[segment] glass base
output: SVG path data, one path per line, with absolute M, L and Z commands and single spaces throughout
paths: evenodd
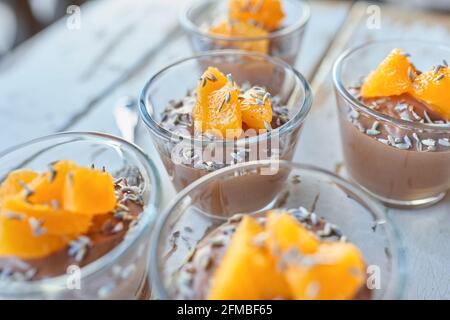
M 401 200 L 389 199 L 375 194 L 367 189 L 363 185 L 357 184 L 370 195 L 380 201 L 386 206 L 391 208 L 408 209 L 416 209 L 429 207 L 439 202 L 446 196 L 446 192 L 443 192 L 435 196 L 430 197 L 421 199 L 413 200 Z

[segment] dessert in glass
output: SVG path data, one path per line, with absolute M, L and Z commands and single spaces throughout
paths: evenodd
M 148 249 L 150 233 L 155 219 L 159 202 L 159 178 L 152 161 L 137 147 L 123 140 L 109 135 L 92 133 L 62 133 L 37 139 L 13 148 L 0 155 L 0 299 L 146 299 L 150 294 L 147 273 Z
M 194 51 L 199 52 L 221 49 L 237 49 L 262 53 L 278 57 L 293 65 L 299 52 L 306 25 L 309 19 L 310 13 L 309 5 L 305 1 L 295 0 L 194 0 L 188 4 L 181 14 L 181 23 L 188 35 Z
M 288 160 L 292 159 L 305 118 L 310 109 L 312 101 L 311 92 L 308 84 L 301 74 L 281 60 L 260 54 L 229 50 L 206 53 L 182 60 L 167 67 L 152 77 L 145 87 L 140 99 L 141 117 L 148 128 L 152 139 L 178 192 L 201 176 L 223 167 L 247 161 L 278 158 Z
M 334 77 L 344 157 L 346 168 L 351 178 L 371 194 L 389 206 L 400 207 L 421 207 L 434 204 L 443 198 L 450 186 L 450 70 L 445 59 L 450 57 L 450 48 L 438 44 L 419 41 L 400 41 L 374 42 L 358 47 L 343 54 L 336 63 L 334 69 Z
M 276 168 L 287 173 L 287 177 L 269 205 L 265 205 L 242 184 L 229 185 L 219 199 L 210 199 L 221 205 L 221 214 L 205 210 L 202 204 L 211 184 L 235 180 L 236 175 L 248 180 L 261 175 L 261 171 L 274 166 L 274 159 L 244 163 L 222 169 L 200 179 L 182 191 L 158 219 L 152 237 L 150 257 L 150 273 L 153 291 L 152 298 L 161 299 L 341 299 L 396 299 L 402 296 L 404 284 L 404 258 L 400 239 L 396 230 L 375 201 L 359 188 L 326 171 L 285 161 L 277 161 Z M 271 181 L 264 180 L 256 187 L 262 189 L 270 187 Z

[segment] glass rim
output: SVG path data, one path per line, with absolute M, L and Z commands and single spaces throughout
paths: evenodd
M 361 204 L 377 218 L 388 222 L 383 225 L 386 229 L 386 233 L 393 250 L 391 255 L 395 272 L 396 280 L 391 279 L 384 293 L 382 298 L 394 299 L 398 299 L 402 298 L 405 286 L 406 276 L 406 259 L 403 241 L 399 231 L 390 216 L 384 213 L 380 204 L 362 189 L 355 184 L 329 171 L 313 165 L 299 163 L 283 160 L 260 160 L 256 161 L 246 162 L 223 168 L 213 172 L 196 180 L 180 192 L 175 197 L 158 217 L 151 238 L 149 260 L 149 275 L 152 288 L 157 294 L 157 299 L 171 299 L 166 289 L 160 269 L 158 255 L 161 239 L 162 231 L 176 206 L 180 204 L 190 193 L 199 187 L 208 183 L 220 177 L 226 176 L 231 172 L 243 169 L 252 169 L 271 165 L 275 164 L 280 167 L 286 167 L 304 172 L 312 173 L 327 178 L 335 184 L 341 186 L 355 194 L 360 198 Z
M 192 0 L 185 5 L 180 12 L 179 19 L 182 26 L 187 30 L 203 37 L 215 40 L 235 42 L 244 41 L 258 41 L 272 39 L 289 35 L 305 27 L 310 18 L 311 14 L 310 6 L 307 0 L 300 0 L 295 2 L 301 7 L 301 17 L 293 24 L 284 27 L 278 30 L 271 32 L 269 32 L 267 36 L 247 37 L 231 37 L 211 34 L 198 27 L 189 17 L 189 13 L 194 5 L 200 5 L 208 2 L 212 2 L 217 0 Z
M 72 137 L 76 139 L 68 142 L 79 141 L 77 138 L 88 140 L 92 138 L 96 138 L 118 142 L 125 145 L 136 153 L 141 164 L 151 173 L 150 178 L 152 188 L 148 198 L 149 202 L 140 219 L 143 223 L 138 223 L 133 233 L 126 240 L 125 238 L 111 250 L 96 260 L 80 268 L 81 272 L 81 280 L 89 277 L 105 269 L 113 264 L 125 254 L 129 248 L 135 244 L 144 234 L 144 233 L 152 224 L 157 217 L 161 194 L 161 184 L 158 171 L 154 163 L 150 158 L 140 147 L 117 136 L 99 132 L 77 131 L 68 131 L 39 137 L 17 145 L 0 152 L 0 161 L 6 156 L 34 144 L 54 139 L 68 137 Z M 56 292 L 64 289 L 67 280 L 69 275 L 63 274 L 53 277 L 32 281 L 16 282 L 0 281 L 0 294 L 15 295 L 38 293 L 47 290 Z
M 432 124 L 408 121 L 409 120 L 398 119 L 369 108 L 369 107 L 362 103 L 351 94 L 343 83 L 341 74 L 342 70 L 342 65 L 346 59 L 361 50 L 371 46 L 393 43 L 393 48 L 398 47 L 398 43 L 423 44 L 433 46 L 437 48 L 449 51 L 450 55 L 450 47 L 436 42 L 426 40 L 402 39 L 397 39 L 384 40 L 375 40 L 363 43 L 357 46 L 347 49 L 338 57 L 333 66 L 332 76 L 335 89 L 344 99 L 358 110 L 384 122 L 391 123 L 399 127 L 410 129 L 424 130 L 428 132 L 432 131 L 443 132 L 450 132 L 450 124 Z
M 280 135 L 293 130 L 301 125 L 310 111 L 312 105 L 313 97 L 311 88 L 308 82 L 301 73 L 287 63 L 278 58 L 269 56 L 265 54 L 245 51 L 241 50 L 227 49 L 229 50 L 215 50 L 196 54 L 176 61 L 162 68 L 147 81 L 141 93 L 139 100 L 139 105 L 140 115 L 144 123 L 153 133 L 167 141 L 172 141 L 172 140 L 193 142 L 197 145 L 206 146 L 212 143 L 219 143 L 225 146 L 231 146 L 249 143 L 255 143 L 265 141 L 270 139 L 275 135 Z M 148 93 L 155 81 L 159 79 L 162 75 L 174 68 L 187 62 L 197 60 L 206 57 L 219 57 L 221 56 L 242 56 L 254 59 L 257 58 L 265 60 L 274 65 L 280 66 L 285 69 L 289 70 L 299 81 L 301 86 L 304 91 L 304 96 L 301 105 L 294 115 L 289 121 L 277 128 L 259 135 L 248 137 L 243 137 L 236 140 L 229 140 L 223 139 L 211 141 L 197 137 L 178 134 L 167 129 L 160 125 L 160 122 L 155 120 L 153 116 L 149 111 L 149 108 L 153 110 L 152 103 L 148 103 L 146 98 Z

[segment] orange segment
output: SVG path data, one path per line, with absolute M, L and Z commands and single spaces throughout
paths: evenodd
M 242 132 L 242 116 L 238 99 L 240 90 L 229 83 L 222 88 L 212 93 L 209 97 L 209 106 L 208 104 L 209 115 L 208 119 L 210 123 L 210 129 L 219 131 L 222 137 L 229 139 L 240 136 Z
M 63 160 L 48 166 L 50 170 L 33 181 L 28 185 L 29 189 L 33 191 L 32 195 L 28 197 L 28 201 L 34 204 L 51 204 L 55 200 L 60 203 L 62 203 L 62 195 L 66 179 L 69 172 L 78 167 L 73 161 Z
M 450 67 L 440 66 L 439 67 L 435 67 L 431 70 L 420 75 L 415 78 L 414 84 L 412 92 L 413 96 L 419 100 L 423 101 L 433 111 L 437 113 L 446 120 L 450 120 Z
M 112 211 L 116 205 L 116 198 L 113 177 L 107 173 L 88 168 L 78 167 L 73 161 L 60 161 L 50 166 L 50 171 L 40 175 L 30 170 L 20 170 L 12 172 L 0 187 L 1 202 L 0 211 L 0 256 L 14 256 L 26 259 L 32 259 L 46 256 L 64 248 L 69 241 L 89 231 L 94 214 L 104 214 Z
M 285 16 L 282 7 L 281 0 L 229 0 L 229 19 L 232 21 L 237 21 L 246 23 L 250 23 L 254 22 L 268 31 L 273 31 L 280 27 L 282 21 Z
M 203 108 L 202 105 L 207 105 L 209 100 L 209 96 L 212 92 L 217 90 L 223 87 L 227 82 L 227 78 L 217 68 L 209 66 L 200 78 L 198 82 L 197 89 L 197 102 L 193 109 L 193 117 L 195 128 L 203 132 L 208 129 L 208 108 Z
M 89 215 L 102 214 L 113 211 L 116 205 L 116 200 L 113 177 L 109 173 L 100 171 L 93 169 L 80 167 L 80 168 L 73 169 L 67 177 L 65 182 L 63 196 L 63 206 L 64 210 Z
M 193 111 L 193 117 L 195 129 L 203 132 L 210 131 L 214 134 L 229 139 L 240 136 L 242 132 L 242 118 L 238 99 L 240 91 L 234 82 L 230 82 L 221 72 L 214 68 L 209 67 L 199 80 L 199 84 L 197 90 L 197 101 Z
M 305 265 L 301 263 L 292 263 L 287 267 L 286 274 L 288 281 L 295 299 L 352 299 L 360 289 L 365 280 L 365 265 L 359 251 L 353 244 L 335 242 L 333 243 L 324 243 L 320 245 L 317 252 L 312 256 L 315 264 L 311 265 Z
M 231 23 L 227 21 L 223 21 L 210 29 L 210 34 L 228 37 L 249 38 L 263 38 L 268 36 L 268 32 L 263 29 L 253 25 L 247 23 L 241 22 L 235 22 Z M 264 40 L 235 41 L 231 42 L 231 43 L 231 47 L 243 50 L 264 53 L 268 53 L 269 44 L 268 40 L 262 39 Z M 225 46 L 230 44 L 230 43 L 224 43 Z
M 11 172 L 3 182 L 0 186 L 0 203 L 8 196 L 16 195 L 23 190 L 24 184 L 28 184 L 36 178 L 39 174 L 31 170 L 25 169 L 20 169 Z
M 319 248 L 319 241 L 316 236 L 305 228 L 293 217 L 287 213 L 280 213 L 274 211 L 269 212 L 266 227 L 268 238 L 267 244 L 272 253 L 284 253 L 294 248 L 303 253 L 313 253 Z
M 211 92 L 215 91 L 221 88 L 227 84 L 228 80 L 226 76 L 222 72 L 216 68 L 211 66 L 207 68 L 207 69 L 200 78 L 198 82 L 197 89 L 197 94 L 198 100 L 202 103 L 206 103 Z
M 21 216 L 27 219 L 31 217 L 43 221 L 42 227 L 45 228 L 48 234 L 62 235 L 69 234 L 81 234 L 87 232 L 91 223 L 91 218 L 89 215 L 67 212 L 59 208 L 54 208 L 45 204 L 32 204 L 24 200 L 23 197 L 17 196 L 13 197 L 9 197 L 5 200 L 1 209 L 0 214 L 6 216 L 13 214 L 17 216 Z
M 21 220 L 14 219 L 0 213 L 0 256 L 13 256 L 24 259 L 32 259 L 47 256 L 65 247 L 71 239 L 70 237 L 66 237 L 48 234 L 44 234 L 37 236 L 33 234 L 31 225 L 28 219 Z
M 276 266 L 276 262 L 267 251 L 264 245 L 260 246 L 256 245 L 255 240 L 263 233 L 263 229 L 253 218 L 246 216 L 243 219 L 232 238 L 231 242 L 220 265 L 213 275 L 208 299 L 220 300 L 235 299 L 271 299 L 279 297 L 286 298 L 290 298 L 290 293 L 289 288 L 282 274 L 277 271 Z
M 266 129 L 270 124 L 272 120 L 272 110 L 270 94 L 263 89 L 258 87 L 253 87 L 245 92 L 242 97 L 240 101 L 241 104 L 242 120 L 245 124 L 251 128 L 256 129 Z
M 412 78 L 416 75 L 416 70 L 406 55 L 402 53 L 400 49 L 394 49 L 380 64 L 375 70 L 368 75 L 361 89 L 361 95 L 366 98 L 391 96 L 398 95 L 409 92 L 412 87 Z

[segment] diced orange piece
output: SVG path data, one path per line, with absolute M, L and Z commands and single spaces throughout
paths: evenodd
M 294 299 L 353 299 L 365 281 L 365 266 L 360 252 L 354 245 L 347 243 L 334 242 L 332 243 L 324 243 L 320 245 L 316 253 L 312 257 L 316 264 L 312 265 L 292 264 L 287 267 L 286 275 L 292 291 Z
M 268 36 L 268 32 L 263 29 L 253 25 L 247 23 L 241 22 L 235 22 L 231 23 L 227 21 L 223 21 L 210 29 L 210 34 L 222 36 L 226 37 L 249 38 L 263 38 Z M 249 40 L 247 41 L 243 40 L 224 43 L 224 46 L 228 46 L 232 48 L 263 53 L 267 53 L 269 48 L 269 43 L 267 39 L 263 39 L 261 40 Z
M 0 211 L 0 256 L 15 256 L 20 258 L 29 259 L 44 257 L 64 248 L 69 241 L 88 231 L 92 223 L 93 215 L 111 212 L 116 207 L 116 198 L 113 177 L 107 173 L 88 168 L 78 167 L 73 161 L 60 161 L 52 165 L 50 171 L 40 175 L 34 172 L 26 170 L 20 170 L 11 173 L 0 188 L 2 196 Z
M 197 96 L 198 100 L 202 103 L 208 103 L 209 96 L 212 92 L 220 89 L 227 84 L 228 80 L 226 76 L 222 72 L 216 68 L 210 66 L 206 70 L 201 77 L 198 82 L 197 89 Z
M 264 245 L 260 246 L 256 245 L 255 240 L 264 231 L 254 218 L 247 216 L 242 220 L 235 233 L 220 265 L 213 276 L 209 293 L 208 299 L 218 300 L 239 299 L 259 299 L 290 298 L 290 293 L 289 288 L 284 277 L 276 268 L 276 262 L 268 252 Z
M 204 132 L 209 131 L 214 134 L 227 139 L 231 139 L 240 136 L 242 132 L 242 118 L 238 99 L 240 91 L 234 82 L 230 83 L 227 79 L 221 72 L 214 68 L 209 67 L 199 80 L 199 84 L 197 90 L 197 101 L 193 111 L 193 117 L 195 129 Z
M 23 217 L 25 219 L 32 217 L 43 222 L 42 227 L 45 228 L 48 234 L 62 235 L 71 234 L 81 234 L 87 232 L 91 224 L 92 217 L 88 215 L 64 211 L 62 208 L 54 208 L 45 204 L 32 204 L 24 200 L 23 197 L 16 196 L 6 198 L 2 207 L 0 213 L 5 216 L 12 214 Z M 58 207 L 61 204 L 55 203 Z
M 63 196 L 63 206 L 64 210 L 89 215 L 103 214 L 113 211 L 116 205 L 116 200 L 113 177 L 109 173 L 87 168 L 81 167 L 79 168 L 73 169 L 67 177 L 65 182 Z
M 23 184 L 27 184 L 34 180 L 39 174 L 31 170 L 25 169 L 20 169 L 11 172 L 3 182 L 0 186 L 0 203 L 8 196 L 15 195 L 19 193 L 23 190 Z
M 3 214 L 0 214 L 0 256 L 12 256 L 24 259 L 32 259 L 44 257 L 64 248 L 72 238 L 69 236 L 61 236 L 49 234 L 35 235 L 33 234 L 31 225 L 28 219 L 22 220 L 13 219 Z
M 209 115 L 208 108 L 201 107 L 209 103 L 209 95 L 213 92 L 217 90 L 222 88 L 227 83 L 227 79 L 225 75 L 216 68 L 209 66 L 200 78 L 198 82 L 197 89 L 197 102 L 193 109 L 193 115 L 194 122 L 196 129 L 202 132 L 206 131 L 209 127 L 209 123 L 207 120 Z
M 450 67 L 441 66 L 437 71 L 435 67 L 431 70 L 420 75 L 415 78 L 414 84 L 412 92 L 413 96 L 419 100 L 423 101 L 433 111 L 437 113 L 446 120 L 450 120 Z
M 27 187 L 34 193 L 28 197 L 28 201 L 34 204 L 50 204 L 55 200 L 60 203 L 62 203 L 62 196 L 66 178 L 69 172 L 78 167 L 73 161 L 67 160 L 63 160 L 50 165 L 50 170 L 37 178 L 30 183 Z
M 410 61 L 408 57 L 402 53 L 401 49 L 394 49 L 380 64 L 375 70 L 368 75 L 361 89 L 361 95 L 366 98 L 379 97 L 384 97 L 404 94 L 410 91 L 412 87 L 412 77 L 414 77 L 416 73 L 416 69 Z
M 313 253 L 319 248 L 319 241 L 315 235 L 304 227 L 293 217 L 288 213 L 280 213 L 273 211 L 268 213 L 266 228 L 266 230 L 268 237 L 267 245 L 271 252 L 277 254 L 277 253 L 282 254 L 292 249 L 296 249 L 305 254 Z
M 247 23 L 255 22 L 268 31 L 273 31 L 280 27 L 281 23 L 285 16 L 282 7 L 281 0 L 229 0 L 229 19 L 232 21 L 237 21 Z
M 240 101 L 241 104 L 242 120 L 248 127 L 255 129 L 266 129 L 270 124 L 272 120 L 272 109 L 270 95 L 263 90 L 254 87 L 246 91 L 243 95 L 243 97 Z

